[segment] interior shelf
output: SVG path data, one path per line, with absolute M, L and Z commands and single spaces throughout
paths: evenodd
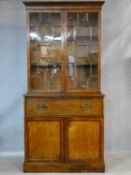
M 93 37 L 87 36 L 76 36 L 76 38 L 74 40 L 73 37 L 70 37 L 66 40 L 69 41 L 77 41 L 75 42 L 80 41 L 88 41 L 86 42 L 93 41 L 98 41 L 98 36 L 91 36 Z
M 61 67 L 61 63 L 47 64 L 48 65 L 34 63 L 31 63 L 31 67 L 34 68 L 38 68 L 36 67 L 43 68 L 57 68 Z

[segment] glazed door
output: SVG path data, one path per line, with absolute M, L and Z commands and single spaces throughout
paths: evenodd
M 37 92 L 60 92 L 65 91 L 69 92 L 88 91 L 95 91 L 99 90 L 100 82 L 100 53 L 98 52 L 100 49 L 100 42 L 99 40 L 100 36 L 100 32 L 98 31 L 99 25 L 99 13 L 75 12 L 51 12 L 42 12 L 30 12 L 29 15 L 29 55 L 29 65 L 28 69 L 29 79 L 29 90 Z
M 62 50 L 61 52 L 62 46 L 62 30 L 61 17 L 61 13 L 59 12 L 30 12 L 29 15 L 29 64 L 28 71 L 29 69 L 28 75 L 29 73 L 29 84 L 30 90 L 39 92 L 61 92 L 62 90 Z
M 87 162 L 93 160 L 98 160 L 102 159 L 102 155 L 103 139 L 103 120 L 99 119 L 85 118 L 80 117 L 82 118 L 74 117 L 76 118 L 71 118 L 67 119 L 66 126 L 67 131 L 66 132 L 66 160 L 70 162 Z
M 66 51 L 66 66 L 67 70 L 66 75 L 66 90 L 71 92 L 76 91 L 94 91 L 98 90 L 99 86 L 98 73 L 99 66 L 98 68 L 98 19 L 98 13 L 75 12 L 68 12 L 66 18 L 66 45 L 65 43 Z
M 37 117 L 35 118 L 26 118 L 26 124 L 25 128 L 26 132 L 26 136 L 25 139 L 27 140 L 26 143 L 26 158 L 28 161 L 35 162 L 60 162 L 64 160 L 64 138 L 63 123 L 62 119 L 58 118 L 53 118 L 45 117 L 41 118 Z

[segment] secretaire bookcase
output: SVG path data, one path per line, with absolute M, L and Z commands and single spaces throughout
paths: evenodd
M 76 0 L 67 1 L 57 0 L 49 0 L 40 1 L 29 0 L 24 2 L 27 13 L 27 47 L 28 88 L 28 92 L 25 96 L 25 149 L 24 172 L 102 172 L 105 170 L 104 159 L 104 125 L 103 102 L 103 96 L 100 89 L 101 71 L 101 8 L 104 2 L 103 0 L 84 0 L 80 1 Z

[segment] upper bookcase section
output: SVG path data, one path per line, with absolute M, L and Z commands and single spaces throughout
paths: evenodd
M 32 0 L 28 1 L 23 1 L 27 9 L 27 24 L 28 42 L 27 46 L 28 72 L 28 91 L 48 93 L 61 92 L 90 93 L 96 93 L 100 92 L 101 68 L 101 7 L 104 2 L 103 0 L 95 1 L 97 0 L 84 1 L 86 0 L 78 1 L 79 0 L 71 1 L 67 0 L 65 1 L 53 0 L 37 1 Z

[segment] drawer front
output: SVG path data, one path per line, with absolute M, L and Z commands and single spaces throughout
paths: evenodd
M 69 99 L 65 99 L 57 98 L 59 99 L 49 98 L 26 98 L 25 105 L 25 112 L 26 116 L 51 116 L 55 115 L 60 116 L 58 115 L 67 116 L 101 116 L 99 117 L 103 116 L 103 99 L 101 98 L 88 98 L 90 99 L 85 98 L 81 98 L 77 99 L 78 98 Z

